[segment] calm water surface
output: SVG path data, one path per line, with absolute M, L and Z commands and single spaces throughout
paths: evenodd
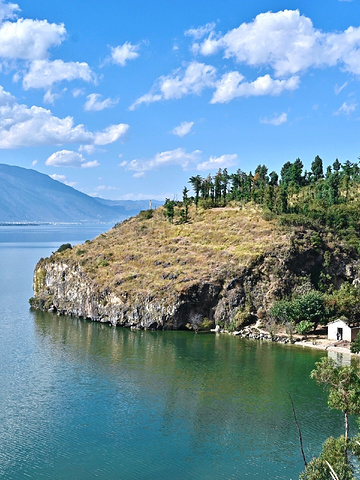
M 106 227 L 47 226 L 43 227 L 0 227 L 0 479 L 93 480 L 138 479 L 143 480 L 296 479 L 303 466 L 288 393 L 294 398 L 307 456 L 318 454 L 322 442 L 330 435 L 341 435 L 343 427 L 341 414 L 327 411 L 325 396 L 309 377 L 310 372 L 324 353 L 223 336 L 185 332 L 137 332 L 29 310 L 28 299 L 32 294 L 32 271 L 39 258 L 47 256 L 64 242 L 79 243 L 104 231 Z

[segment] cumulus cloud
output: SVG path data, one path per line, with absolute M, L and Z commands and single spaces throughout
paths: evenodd
M 0 86 L 0 149 L 8 149 L 12 148 L 45 145 L 60 145 L 68 143 L 74 143 L 100 145 L 104 145 L 112 143 L 118 140 L 125 135 L 130 126 L 126 124 L 111 125 L 102 131 L 92 132 L 86 129 L 83 124 L 74 125 L 74 119 L 70 116 L 60 118 L 53 115 L 50 110 L 36 106 L 29 107 L 25 105 L 17 103 L 14 97 Z
M 23 79 L 23 86 L 25 90 L 32 88 L 42 88 L 46 89 L 50 88 L 53 84 L 64 80 L 69 81 L 79 79 L 89 83 L 95 81 L 95 76 L 87 63 L 83 62 L 65 62 L 61 60 L 50 61 L 46 60 L 36 60 L 31 63 L 29 71 L 25 75 Z
M 214 86 L 216 78 L 216 69 L 212 66 L 197 62 L 192 62 L 186 67 L 185 71 L 178 69 L 168 76 L 164 76 L 160 77 L 152 89 L 153 91 L 139 98 L 130 106 L 130 110 L 133 110 L 143 103 L 150 103 L 162 100 L 178 99 L 190 94 L 201 94 L 204 88 Z
M 45 163 L 47 166 L 60 167 L 81 167 L 85 160 L 83 156 L 79 153 L 72 151 L 66 150 L 62 150 L 54 153 L 47 159 Z
M 101 111 L 105 109 L 110 108 L 114 106 L 118 103 L 118 100 L 116 100 L 109 98 L 102 100 L 101 101 L 102 96 L 99 94 L 94 93 L 87 96 L 87 100 L 84 106 L 84 110 L 87 111 Z
M 297 74 L 311 68 L 340 65 L 351 73 L 360 74 L 360 28 L 350 27 L 343 32 L 327 33 L 315 28 L 310 18 L 300 14 L 299 10 L 284 10 L 275 13 L 268 12 L 257 15 L 252 22 L 244 23 L 223 35 L 215 35 L 212 31 L 209 37 L 197 46 L 198 51 L 204 55 L 211 55 L 221 50 L 223 51 L 225 58 L 233 58 L 240 63 L 258 67 L 272 67 L 277 77 Z
M 210 103 L 225 103 L 230 101 L 237 97 L 242 97 L 270 95 L 279 95 L 286 90 L 295 90 L 299 84 L 299 77 L 297 76 L 286 80 L 272 79 L 269 74 L 258 78 L 252 82 L 244 82 L 244 76 L 237 71 L 233 71 L 223 75 L 221 79 L 217 82 L 216 89 Z
M 197 163 L 201 152 L 198 150 L 188 153 L 183 148 L 176 148 L 178 149 L 157 153 L 152 159 L 136 159 L 129 161 L 125 161 L 121 162 L 120 166 L 134 172 L 137 177 L 141 174 L 160 167 L 170 165 L 180 165 L 184 170 L 188 167 L 190 163 Z
M 47 166 L 60 167 L 72 167 L 91 168 L 99 166 L 99 164 L 96 160 L 87 162 L 86 161 L 82 154 L 73 151 L 67 150 L 62 150 L 54 153 L 47 159 L 45 163 Z
M 0 26 L 0 57 L 7 59 L 38 60 L 47 58 L 49 49 L 54 46 L 60 45 L 65 38 L 66 32 L 64 25 L 60 24 L 50 23 L 46 20 L 19 19 L 15 22 L 5 21 Z
M 115 47 L 111 47 L 111 55 L 110 59 L 112 63 L 118 64 L 124 67 L 128 61 L 133 60 L 139 57 L 138 51 L 141 45 L 134 45 L 129 42 L 125 42 L 124 44 Z
M 335 115 L 343 114 L 348 115 L 355 111 L 357 106 L 355 103 L 349 104 L 346 102 L 344 102 L 341 106 L 334 114 Z
M 238 155 L 236 154 L 224 154 L 226 155 L 222 155 L 219 157 L 215 157 L 211 156 L 208 160 L 198 164 L 197 166 L 197 170 L 201 171 L 206 170 L 212 170 L 222 168 L 226 168 L 234 166 L 238 161 Z
M 173 129 L 172 132 L 175 136 L 176 135 L 180 137 L 183 137 L 189 133 L 190 133 L 191 130 L 194 124 L 194 122 L 189 122 L 183 121 L 185 122 L 181 122 L 181 124 Z
M 264 124 L 268 124 L 276 126 L 278 126 L 282 124 L 287 122 L 287 113 L 283 113 L 270 119 L 266 119 L 266 118 L 260 120 L 260 122 Z

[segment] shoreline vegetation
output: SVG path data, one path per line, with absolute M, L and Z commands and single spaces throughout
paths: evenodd
M 340 353 L 353 356 L 359 358 L 359 354 L 350 352 L 350 342 L 343 340 L 336 341 L 328 339 L 324 333 L 324 329 L 309 335 L 306 337 L 299 335 L 294 335 L 291 339 L 284 329 L 280 330 L 273 336 L 267 331 L 260 327 L 254 325 L 245 328 L 239 331 L 230 332 L 226 330 L 212 329 L 211 332 L 217 334 L 226 334 L 255 340 L 268 341 L 299 347 L 311 348 L 324 351 Z

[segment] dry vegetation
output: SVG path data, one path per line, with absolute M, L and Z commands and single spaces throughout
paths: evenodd
M 185 291 L 194 283 L 232 277 L 257 256 L 289 241 L 289 229 L 284 230 L 274 222 L 264 220 L 256 207 L 250 205 L 241 208 L 231 207 L 203 210 L 192 207 L 189 224 L 171 224 L 165 219 L 162 207 L 154 211 L 152 218 L 147 219 L 141 214 L 124 222 L 93 240 L 56 255 L 81 265 L 82 269 L 90 275 L 98 285 L 106 286 L 120 295 L 137 295 L 162 296 L 165 291 L 171 290 L 178 293 Z

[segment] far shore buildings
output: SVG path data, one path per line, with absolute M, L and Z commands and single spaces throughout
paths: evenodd
M 345 340 L 351 342 L 355 340 L 360 330 L 360 325 L 358 322 L 356 323 L 347 322 L 341 319 L 328 323 L 328 339 L 337 341 L 341 340 Z

